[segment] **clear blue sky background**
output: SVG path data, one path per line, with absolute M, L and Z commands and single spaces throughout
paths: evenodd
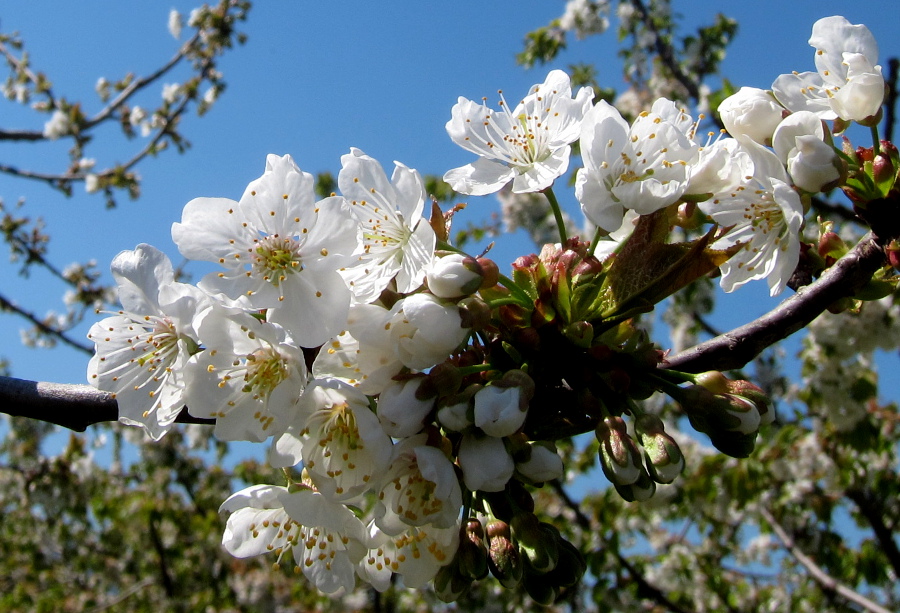
M 474 159 L 450 141 L 443 127 L 458 96 L 495 99 L 498 88 L 515 100 L 553 68 L 588 60 L 599 65 L 601 86 L 623 88 L 614 32 L 573 44 L 554 65 L 527 71 L 514 63 L 525 33 L 562 14 L 564 0 L 420 2 L 334 2 L 297 0 L 286 2 L 258 0 L 242 28 L 250 37 L 246 45 L 228 54 L 221 63 L 228 89 L 206 118 L 187 117 L 182 128 L 194 145 L 185 156 L 170 151 L 140 166 L 144 193 L 138 202 L 123 200 L 117 210 L 106 211 L 102 197 L 86 195 L 81 188 L 69 200 L 36 182 L 0 176 L 0 196 L 9 205 L 24 196 L 27 215 L 44 217 L 51 235 L 50 258 L 61 267 L 75 260 L 96 259 L 104 272 L 117 252 L 147 241 L 178 259 L 169 231 L 187 201 L 200 195 L 239 198 L 247 183 L 262 174 L 266 153 L 291 154 L 302 169 L 314 172 L 340 169 L 340 157 L 355 145 L 382 162 L 389 172 L 395 159 L 426 173 L 439 174 Z M 92 89 L 99 76 L 113 80 L 130 71 L 144 75 L 170 57 L 180 44 L 167 33 L 166 22 L 171 7 L 188 13 L 192 2 L 77 2 L 50 1 L 5 3 L 0 14 L 2 32 L 19 31 L 26 41 L 34 68 L 48 73 L 57 96 L 82 100 L 89 115 L 102 107 Z M 726 2 L 683 0 L 672 2 L 687 28 L 710 22 L 718 10 L 739 20 L 741 30 L 724 64 L 724 73 L 736 84 L 767 88 L 781 72 L 813 70 L 813 49 L 806 43 L 814 20 L 837 13 L 870 27 L 880 44 L 882 60 L 900 53 L 899 8 L 893 0 L 855 3 L 833 0 Z M 65 348 L 49 351 L 21 348 L 18 319 L 0 317 L 0 355 L 11 360 L 15 377 L 61 382 L 85 382 L 86 356 Z M 60 309 L 61 288 L 40 274 L 24 280 L 0 257 L 0 288 L 30 310 Z M 66 165 L 64 145 L 0 143 L 0 161 L 36 170 L 59 171 Z M 741 323 L 771 307 L 763 282 L 732 297 L 731 320 L 720 320 L 721 325 Z M 47 118 L 0 101 L 0 126 L 39 129 Z M 102 165 L 126 159 L 139 143 L 122 143 L 88 150 Z M 533 250 L 526 240 L 508 238 L 496 257 L 503 268 L 518 254 Z M 473 217 L 498 208 L 491 197 L 469 199 Z M 153 109 L 162 84 L 137 103 Z

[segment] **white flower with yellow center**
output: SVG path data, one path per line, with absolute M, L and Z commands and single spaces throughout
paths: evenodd
M 367 491 L 378 487 L 391 462 L 393 443 L 380 426 L 378 419 L 369 407 L 368 398 L 350 385 L 337 380 L 315 380 L 306 388 L 300 402 L 300 413 L 294 426 L 277 439 L 269 455 L 270 463 L 277 467 L 293 466 L 302 461 L 311 481 L 321 493 L 331 500 L 346 503 L 354 500 Z
M 439 528 L 432 525 L 416 526 L 408 526 L 402 533 L 395 535 L 388 535 L 373 523 L 369 527 L 371 540 L 375 544 L 358 564 L 357 570 L 358 576 L 382 593 L 391 585 L 391 577 L 394 572 L 402 576 L 404 586 L 411 589 L 418 589 L 434 578 L 438 571 L 453 560 L 459 545 L 459 525 L 457 521 L 451 526 Z
M 792 111 L 806 110 L 816 113 L 821 119 L 830 120 L 837 117 L 849 121 L 862 121 L 877 115 L 884 100 L 885 85 L 878 59 L 878 46 L 870 30 L 863 25 L 854 25 L 841 15 L 819 19 L 813 26 L 809 44 L 815 48 L 815 64 L 818 72 L 793 73 L 780 75 L 773 84 L 772 89 L 779 102 Z
M 155 441 L 164 435 L 184 406 L 185 379 L 183 370 L 191 354 L 199 351 L 196 332 L 193 325 L 194 317 L 209 306 L 209 298 L 195 287 L 174 281 L 173 267 L 165 255 L 150 245 L 142 244 L 132 251 L 123 251 L 114 258 L 111 269 L 118 286 L 118 296 L 124 310 L 93 325 L 87 337 L 96 344 L 96 352 L 88 365 L 88 379 L 96 388 L 114 393 L 118 406 L 120 423 L 142 426 Z
M 533 86 L 527 96 L 512 110 L 502 98 L 500 112 L 460 96 L 451 111 L 451 119 L 446 125 L 447 132 L 455 143 L 481 157 L 473 163 L 447 172 L 443 178 L 457 192 L 472 195 L 484 195 L 496 192 L 512 180 L 513 193 L 538 192 L 548 187 L 567 170 L 572 142 L 578 138 L 581 120 L 590 107 L 594 95 L 590 87 L 583 87 L 573 99 L 568 75 L 561 70 L 553 70 L 548 75 L 544 83 Z
M 700 204 L 701 210 L 722 227 L 732 227 L 728 232 L 713 243 L 712 247 L 720 250 L 739 244 L 742 248 L 720 267 L 722 274 L 720 285 L 728 293 L 752 280 L 766 279 L 773 297 L 784 290 L 799 260 L 800 241 L 799 236 L 803 220 L 803 208 L 798 194 L 790 185 L 785 169 L 774 153 L 749 139 L 739 139 L 753 165 L 753 174 L 732 192 L 719 194 L 713 198 Z
M 440 449 L 424 445 L 427 435 L 421 434 L 403 440 L 394 447 L 394 457 L 378 497 L 378 502 L 375 512 L 377 526 L 387 534 L 394 535 L 403 533 L 411 526 L 422 526 L 430 524 L 441 529 L 456 524 L 462 505 L 461 489 L 453 465 Z
M 191 259 L 217 262 L 225 268 L 224 272 L 212 273 L 201 281 L 200 287 L 212 293 L 221 293 L 252 309 L 268 309 L 267 320 L 284 326 L 299 345 L 310 348 L 320 345 L 339 331 L 345 323 L 351 294 L 337 271 L 349 263 L 357 242 L 357 227 L 343 198 L 333 197 L 315 202 L 313 176 L 299 170 L 289 156 L 268 155 L 264 176 L 249 184 L 239 203 L 223 198 L 197 198 L 185 205 L 181 223 L 173 223 L 172 236 L 183 256 Z
M 688 161 L 696 156 L 697 145 L 688 138 L 683 126 L 673 123 L 656 112 L 642 112 L 630 127 L 616 109 L 604 101 L 600 101 L 586 114 L 581 131 L 581 151 L 585 166 L 577 173 L 575 191 L 585 216 L 596 225 L 610 232 L 617 230 L 622 224 L 626 210 L 633 210 L 641 215 L 649 214 L 676 202 L 684 194 L 689 176 Z
M 370 396 L 378 395 L 404 367 L 394 350 L 390 332 L 390 322 L 393 312 L 378 305 L 354 303 L 350 308 L 347 324 L 349 329 L 342 332 L 325 344 L 319 352 L 313 365 L 313 373 L 316 378 L 336 378 L 344 381 Z
M 206 350 L 192 358 L 185 372 L 189 382 L 186 399 L 190 413 L 196 417 L 216 419 L 215 436 L 221 440 L 246 440 L 260 442 L 271 436 L 283 433 L 296 413 L 298 401 L 306 385 L 308 376 L 302 351 L 295 345 L 280 326 L 259 320 L 247 314 L 219 308 L 210 309 L 200 320 L 197 331 Z
M 398 292 L 409 293 L 418 288 L 423 281 L 426 267 L 432 260 L 436 241 L 434 231 L 423 216 L 426 194 L 423 179 L 417 171 L 395 162 L 396 166 L 390 182 L 379 162 L 353 147 L 350 154 L 341 157 L 342 167 L 337 181 L 343 195 L 350 203 L 350 209 L 361 227 L 360 243 L 355 253 L 355 259 L 342 273 L 358 302 L 368 303 L 377 299 L 382 291 L 395 279 Z
M 332 594 L 342 588 L 349 593 L 355 586 L 356 566 L 363 558 L 369 546 L 369 537 L 362 522 L 344 505 L 332 502 L 311 488 L 302 487 L 291 493 L 287 488 L 270 485 L 255 485 L 233 494 L 221 506 L 219 511 L 231 511 L 223 537 L 223 547 L 236 557 L 243 558 L 274 552 L 279 562 L 288 553 L 292 554 L 298 569 L 323 593 Z

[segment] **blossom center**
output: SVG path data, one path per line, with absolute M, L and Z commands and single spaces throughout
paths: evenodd
M 288 369 L 287 360 L 273 347 L 259 349 L 246 356 L 243 392 L 253 394 L 254 399 L 268 396 L 288 375 Z
M 254 271 L 266 281 L 276 286 L 285 281 L 289 273 L 302 271 L 303 267 L 301 260 L 300 243 L 293 238 L 276 235 L 270 235 L 255 241 L 256 245 L 252 250 Z

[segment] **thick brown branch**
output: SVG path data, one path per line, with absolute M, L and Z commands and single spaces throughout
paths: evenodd
M 877 237 L 870 232 L 849 252 L 811 284 L 801 288 L 796 293 L 770 312 L 751 322 L 670 357 L 663 363 L 663 367 L 680 371 L 697 373 L 712 370 L 728 370 L 741 368 L 758 356 L 763 350 L 806 326 L 839 299 L 852 295 L 860 289 L 885 262 L 884 247 L 891 237 Z
M 84 431 L 88 426 L 103 422 L 118 421 L 118 409 L 116 401 L 110 393 L 100 391 L 88 385 L 59 384 L 29 381 L 8 377 L 0 377 L 0 411 L 9 415 L 41 420 L 76 431 Z M 183 410 L 175 421 L 182 423 L 192 423 L 213 424 L 214 420 L 195 418 Z

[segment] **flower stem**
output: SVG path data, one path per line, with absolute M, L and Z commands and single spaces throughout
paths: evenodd
M 542 190 L 548 199 L 557 224 L 561 243 L 565 244 L 567 240 L 567 235 L 564 221 L 558 201 L 553 191 L 552 186 Z
M 877 124 L 870 127 L 873 141 L 873 157 L 880 155 L 880 141 Z
M 489 364 L 474 364 L 476 365 L 463 366 L 458 368 L 458 372 L 463 376 L 467 376 L 468 375 L 491 370 L 495 367 Z
M 587 253 L 587 257 L 592 257 L 599 242 L 603 229 L 599 227 L 596 228 L 594 235 Z

